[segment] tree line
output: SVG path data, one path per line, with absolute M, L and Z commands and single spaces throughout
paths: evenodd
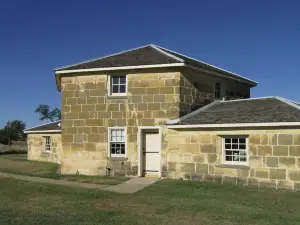
M 27 135 L 23 133 L 26 128 L 26 123 L 20 120 L 11 120 L 13 121 L 8 121 L 4 127 L 1 129 L 0 127 L 0 143 L 6 145 L 12 145 L 12 141 L 15 141 L 26 140 Z M 61 110 L 57 108 L 51 109 L 49 105 L 44 104 L 40 104 L 35 110 L 34 112 L 38 114 L 41 121 L 46 120 L 53 122 L 57 120 L 61 119 Z

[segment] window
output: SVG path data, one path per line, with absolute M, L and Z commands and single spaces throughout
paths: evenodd
M 248 163 L 248 138 L 246 137 L 224 137 L 223 140 L 223 162 L 226 164 L 247 165 Z
M 220 99 L 221 97 L 221 84 L 217 82 L 216 84 L 215 82 L 215 97 L 216 99 Z
M 126 145 L 126 141 L 125 128 L 110 128 L 109 131 L 109 142 L 110 156 L 115 156 L 120 157 L 125 156 Z
M 110 76 L 110 95 L 114 95 L 118 96 L 122 95 L 126 95 L 127 90 L 126 81 L 126 75 L 114 75 Z
M 46 136 L 44 137 L 45 141 L 45 152 L 50 152 L 51 150 L 51 140 L 50 136 Z

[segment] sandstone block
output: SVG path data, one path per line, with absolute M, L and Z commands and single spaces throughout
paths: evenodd
M 248 178 L 247 181 L 248 185 L 251 186 L 256 186 L 257 188 L 258 184 L 258 179 L 254 178 Z
M 293 143 L 293 135 L 291 134 L 279 134 L 278 137 L 278 144 L 281 145 L 292 145 Z
M 208 145 L 201 145 L 200 147 L 200 151 L 203 153 L 216 153 L 216 146 L 211 144 L 206 144 Z
M 264 157 L 258 156 L 250 156 L 249 159 L 249 165 L 253 167 L 262 167 L 263 162 L 262 158 Z
M 95 105 L 82 105 L 82 112 L 88 112 L 95 111 Z
M 237 178 L 235 177 L 227 176 L 223 176 L 223 183 L 232 184 L 236 184 L 237 180 Z
M 160 103 L 149 103 L 148 104 L 147 103 L 148 107 L 149 112 L 151 109 L 151 111 L 156 110 L 160 110 Z
M 160 104 L 160 102 L 164 103 L 165 101 L 165 95 L 154 95 L 154 102 L 159 102 Z
M 277 139 L 277 134 L 272 134 L 271 138 L 272 138 L 271 144 L 273 145 L 277 145 L 278 144 Z
M 300 134 L 295 134 L 293 138 L 293 144 L 296 145 L 300 145 Z
M 288 156 L 289 151 L 288 150 L 288 146 L 273 146 L 273 155 L 276 156 Z
M 208 164 L 204 164 L 196 163 L 196 173 L 198 173 L 207 174 L 208 172 Z
M 269 169 L 265 168 L 256 168 L 255 171 L 255 176 L 258 178 L 269 178 Z
M 228 176 L 237 177 L 238 175 L 238 170 L 236 169 L 231 168 L 227 168 L 219 167 L 215 166 L 215 174 L 224 175 Z
M 250 145 L 249 149 L 250 153 L 250 155 L 255 155 L 253 156 L 257 155 L 257 145 Z
M 88 126 L 104 126 L 103 119 L 90 119 L 86 120 L 87 127 Z
M 180 152 L 185 153 L 199 153 L 199 145 L 197 144 L 180 144 L 179 146 Z
M 293 182 L 289 181 L 278 181 L 277 184 L 277 188 L 280 189 L 293 190 Z
M 154 95 L 143 95 L 142 97 L 142 101 L 145 103 L 150 103 L 154 102 Z
M 270 179 L 275 179 L 275 180 L 279 179 L 284 180 L 286 179 L 286 169 L 270 169 Z
M 180 172 L 193 172 L 194 174 L 195 170 L 195 164 L 193 163 L 181 163 L 180 166 Z
M 71 134 L 62 134 L 62 143 L 69 142 L 73 142 L 73 135 Z
M 292 156 L 300 156 L 300 146 L 289 146 L 289 155 Z
M 95 151 L 96 149 L 96 143 L 84 143 L 84 150 L 87 151 Z
M 215 154 L 207 154 L 207 159 L 208 163 L 215 163 L 217 160 L 217 155 Z
M 192 155 L 192 161 L 198 163 L 203 163 L 204 161 L 204 156 L 202 155 Z
M 254 135 L 250 135 L 249 140 L 250 140 L 250 144 L 253 145 L 259 145 L 260 143 L 260 134 L 252 134 Z
M 71 143 L 71 150 L 74 151 L 80 151 L 84 150 L 84 145 L 79 143 Z
M 261 140 L 261 145 L 267 145 L 269 143 L 268 134 L 261 134 L 261 138 L 260 136 Z
M 268 145 L 262 146 L 263 145 L 259 145 L 258 147 L 257 145 L 258 155 L 263 156 L 267 156 L 272 155 L 272 147 Z
M 240 177 L 244 178 L 249 176 L 250 174 L 250 169 L 238 169 L 237 173 L 238 171 L 238 177 Z
M 300 181 L 300 171 L 298 170 L 288 170 L 288 176 L 290 180 L 296 181 Z
M 276 181 L 266 180 L 258 180 L 259 182 L 259 184 L 258 184 L 260 188 L 276 188 Z
M 281 168 L 281 166 L 285 167 L 290 168 L 295 168 L 296 166 L 296 159 L 292 157 L 279 157 L 279 162 Z
M 73 124 L 75 125 L 73 126 L 85 126 L 86 125 L 85 120 L 81 119 L 77 120 L 74 120 Z
M 86 100 L 86 104 L 97 104 L 98 102 L 98 98 L 96 97 L 87 97 Z
M 212 139 L 211 135 L 207 134 L 208 135 L 202 134 L 198 136 L 199 139 L 198 140 L 200 144 L 212 144 Z
M 168 164 L 167 169 L 169 171 L 176 171 L 176 164 L 178 163 L 174 162 L 168 162 L 167 166 Z
M 161 87 L 163 88 L 159 88 L 159 94 L 174 94 L 174 87 Z
M 268 167 L 278 167 L 278 158 L 276 157 L 265 157 L 264 160 L 264 164 Z

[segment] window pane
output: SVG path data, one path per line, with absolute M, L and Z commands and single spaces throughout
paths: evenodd
M 231 143 L 231 138 L 225 138 L 225 143 Z
M 240 161 L 245 162 L 246 160 L 246 152 L 242 151 L 238 154 L 240 154 Z
M 112 79 L 112 84 L 119 84 L 119 77 L 117 76 L 113 76 Z
M 234 151 L 233 154 L 233 161 L 239 161 L 239 152 L 238 151 Z
M 120 84 L 126 84 L 126 76 L 120 76 Z
M 225 149 L 231 149 L 231 144 L 225 144 Z
M 233 138 L 232 141 L 232 143 L 238 143 L 238 138 Z
M 238 144 L 232 144 L 232 149 L 238 149 Z
M 113 85 L 112 88 L 112 93 L 119 93 L 119 86 L 117 85 Z
M 225 151 L 225 155 L 227 156 L 228 155 L 232 155 L 234 153 L 231 151 Z
M 126 85 L 121 85 L 119 86 L 120 90 L 119 93 L 125 93 L 126 91 Z
M 246 139 L 244 138 L 240 138 L 239 141 L 239 143 L 246 143 Z
M 121 154 L 125 154 L 125 144 L 121 144 Z
M 225 159 L 227 161 L 232 161 L 232 156 L 226 156 Z
M 117 130 L 116 133 L 117 136 L 121 136 L 121 130 Z
M 246 145 L 242 144 L 240 144 L 239 147 L 239 149 L 245 150 L 246 149 Z

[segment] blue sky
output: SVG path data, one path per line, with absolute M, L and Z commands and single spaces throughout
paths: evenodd
M 252 89 L 251 97 L 276 95 L 300 101 L 299 88 L 300 78 L 299 74 L 300 68 L 299 58 L 300 48 L 300 15 L 299 11 L 300 2 L 294 1 L 209 1 L 161 1 L 112 1 L 66 1 L 62 0 L 44 1 L 21 1 L 12 0 L 0 2 L 0 49 L 1 81 L 0 94 L 2 101 L 0 108 L 0 128 L 9 120 L 18 119 L 25 121 L 28 127 L 42 123 L 34 112 L 35 108 L 40 104 L 48 104 L 53 107 L 60 107 L 60 94 L 56 89 L 53 69 L 59 67 L 152 43 L 168 48 L 242 75 L 259 82 L 258 86 Z

